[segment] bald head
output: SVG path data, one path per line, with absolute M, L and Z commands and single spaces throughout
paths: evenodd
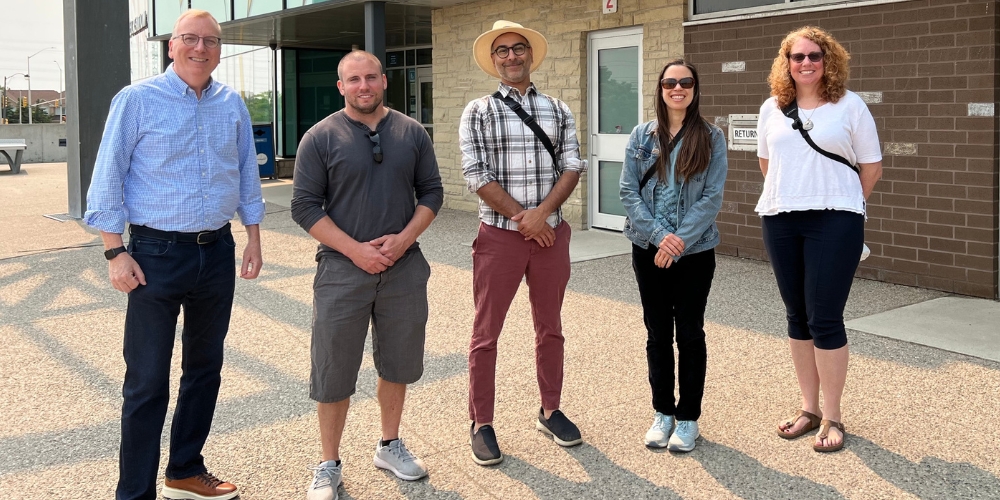
M 338 64 L 338 78 L 342 80 L 344 79 L 344 66 L 347 61 L 370 61 L 375 63 L 379 69 L 379 74 L 384 74 L 381 61 L 374 55 L 368 52 L 361 50 L 353 50 L 343 57 Z
M 190 9 L 183 12 L 177 19 L 173 28 L 172 35 L 178 35 L 182 22 L 187 19 L 192 18 L 201 18 L 208 19 L 213 24 L 216 35 L 221 37 L 221 27 L 215 18 L 209 12 L 198 9 Z

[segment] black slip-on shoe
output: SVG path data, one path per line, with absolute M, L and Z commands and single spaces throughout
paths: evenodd
M 484 466 L 499 464 L 503 460 L 503 456 L 499 448 L 494 430 L 491 425 L 485 425 L 480 428 L 478 432 L 473 432 L 476 423 L 472 422 L 470 429 L 470 443 L 473 454 L 472 458 L 475 463 Z
M 559 410 L 554 411 L 549 419 L 545 419 L 543 411 L 540 407 L 536 428 L 540 431 L 552 437 L 555 442 L 560 445 L 565 447 L 574 446 L 583 443 L 579 429 Z

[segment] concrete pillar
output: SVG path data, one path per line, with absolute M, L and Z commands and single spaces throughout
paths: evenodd
M 86 197 L 111 101 L 118 91 L 130 83 L 129 28 L 129 3 L 118 1 L 63 0 L 66 83 L 67 145 L 69 215 L 78 218 L 82 217 L 86 209 Z
M 381 61 L 384 70 L 386 63 L 385 12 L 385 2 L 369 1 L 364 4 L 365 10 L 365 50 L 374 55 Z

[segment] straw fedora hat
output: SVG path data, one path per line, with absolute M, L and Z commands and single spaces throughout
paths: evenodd
M 519 34 L 527 40 L 532 52 L 532 60 L 531 71 L 537 69 L 546 56 L 547 50 L 547 42 L 544 36 L 535 30 L 525 28 L 520 24 L 509 21 L 500 20 L 495 22 L 492 29 L 482 34 L 475 40 L 473 48 L 474 58 L 479 67 L 488 74 L 496 78 L 500 78 L 491 57 L 492 45 L 496 38 L 505 33 L 512 32 Z

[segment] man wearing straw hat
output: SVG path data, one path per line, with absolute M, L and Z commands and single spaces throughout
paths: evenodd
M 541 400 L 536 427 L 564 447 L 582 443 L 579 430 L 560 410 L 563 368 L 562 302 L 570 274 L 569 245 L 571 229 L 562 218 L 561 207 L 576 186 L 587 165 L 581 158 L 573 116 L 566 103 L 537 91 L 529 75 L 542 63 L 547 51 L 547 40 L 538 32 L 501 19 L 473 43 L 474 60 L 483 71 L 500 81 L 497 93 L 471 101 L 463 112 L 460 127 L 460 144 L 463 155 L 463 173 L 470 190 L 479 195 L 480 228 L 473 246 L 473 286 L 476 309 L 469 355 L 470 384 L 469 389 L 470 438 L 474 461 L 482 466 L 496 464 L 503 460 L 493 428 L 497 343 L 506 315 L 522 279 L 526 277 L 536 336 L 536 368 Z

